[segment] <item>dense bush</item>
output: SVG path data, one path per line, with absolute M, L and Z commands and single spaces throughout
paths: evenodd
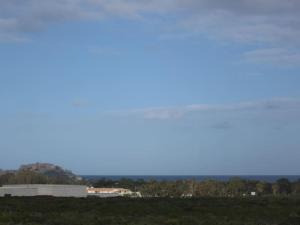
M 134 225 L 206 225 L 289 225 L 296 225 L 300 224 L 300 199 L 296 198 L 207 198 L 180 199 L 172 198 L 158 198 L 136 199 L 118 198 L 110 199 L 88 198 L 78 199 L 70 198 L 33 197 L 35 198 L 0 198 L 0 225 L 10 225 L 14 224 L 23 225 L 34 225 L 38 224 L 49 225 Z

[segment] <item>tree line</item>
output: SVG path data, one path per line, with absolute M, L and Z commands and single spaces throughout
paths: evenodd
M 63 175 L 49 176 L 31 171 L 21 170 L 20 171 L 7 173 L 0 175 L 0 186 L 7 184 L 79 184 L 97 187 L 105 187 L 126 188 L 136 192 L 140 192 L 145 197 L 172 197 L 176 198 L 181 197 L 237 197 L 248 196 L 254 193 L 259 196 L 267 196 L 272 195 L 276 196 L 289 195 L 300 195 L 300 180 L 292 182 L 285 178 L 282 178 L 273 183 L 264 181 L 247 180 L 239 178 L 233 178 L 227 181 L 211 180 L 205 180 L 201 181 L 195 180 L 182 180 L 170 181 L 164 180 L 160 181 L 152 179 L 153 180 L 147 180 L 139 179 L 137 180 L 124 178 L 119 180 L 104 179 L 92 180 L 84 180 L 79 181 Z
M 112 187 L 127 188 L 133 191 L 138 191 L 145 197 L 222 197 L 237 197 L 248 196 L 254 193 L 259 196 L 268 196 L 273 195 L 275 196 L 300 195 L 300 180 L 292 182 L 285 178 L 282 178 L 273 183 L 264 181 L 247 180 L 239 178 L 232 178 L 227 181 L 211 180 L 198 181 L 194 180 L 161 181 L 153 180 L 134 180 L 125 178 L 116 181 L 108 179 L 101 179 L 88 182 L 95 187 Z

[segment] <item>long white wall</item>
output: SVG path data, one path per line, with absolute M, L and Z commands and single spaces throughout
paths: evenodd
M 87 197 L 86 186 L 80 185 L 6 185 L 2 187 L 0 187 L 0 196 L 10 195 L 11 196 L 45 196 L 66 197 Z

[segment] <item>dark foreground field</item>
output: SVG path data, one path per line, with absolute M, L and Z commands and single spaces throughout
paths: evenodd
M 155 199 L 103 199 L 91 198 L 83 199 L 61 198 L 40 197 L 36 198 L 0 198 L 0 225 L 42 224 L 47 225 L 92 225 L 96 224 L 111 225 L 151 225 L 178 224 L 195 225 L 199 224 L 208 225 L 279 225 L 300 225 L 300 199 L 284 198 L 264 198 L 242 199 L 217 198 L 183 199 L 163 199 L 159 198 Z

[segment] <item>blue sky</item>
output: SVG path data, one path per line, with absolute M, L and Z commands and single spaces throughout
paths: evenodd
M 35 162 L 51 162 L 70 169 L 79 174 L 162 174 L 166 175 L 267 174 L 299 174 L 300 142 L 298 135 L 300 127 L 300 32 L 299 2 L 295 0 L 220 1 L 216 0 L 151 0 L 147 1 L 123 0 L 60 0 L 48 1 L 26 0 L 21 2 L 14 0 L 8 2 L 0 0 L 0 99 L 1 103 L 0 118 L 0 169 L 16 168 L 21 164 Z

